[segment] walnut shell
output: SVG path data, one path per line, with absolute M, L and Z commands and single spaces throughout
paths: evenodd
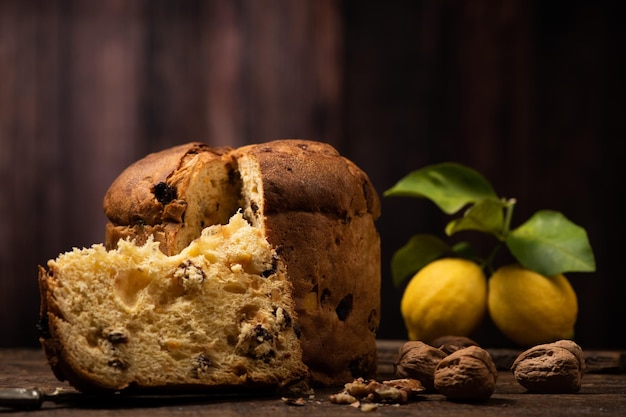
M 467 337 L 463 336 L 458 336 L 450 335 L 448 336 L 442 336 L 432 341 L 431 345 L 443 351 L 447 354 L 450 354 L 459 349 L 471 346 L 479 346 L 479 344 L 473 340 Z
M 434 373 L 437 366 L 441 360 L 447 356 L 445 352 L 421 341 L 410 341 L 403 344 L 399 351 L 397 360 L 394 364 L 395 374 L 397 378 L 408 378 L 415 379 L 421 382 L 426 391 L 434 391 Z
M 539 393 L 575 393 L 581 389 L 582 377 L 585 371 L 585 361 L 582 349 L 575 342 L 568 340 L 561 340 L 553 343 L 537 345 L 521 353 L 514 362 L 511 369 L 516 380 L 529 391 Z
M 459 401 L 484 401 L 491 397 L 495 389 L 498 373 L 495 365 L 489 353 L 485 350 L 477 346 L 471 346 L 457 350 L 450 354 L 439 363 L 434 374 L 434 384 L 436 389 L 450 400 Z

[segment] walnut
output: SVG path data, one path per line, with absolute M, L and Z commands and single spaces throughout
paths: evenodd
M 467 337 L 461 336 L 454 336 L 443 336 L 436 339 L 432 341 L 431 345 L 443 351 L 447 354 L 450 354 L 459 349 L 471 346 L 479 346 L 479 344 L 473 340 Z
M 582 349 L 575 342 L 568 340 L 561 340 L 553 343 L 537 345 L 521 353 L 514 362 L 511 369 L 516 380 L 529 391 L 540 393 L 574 393 L 580 390 L 583 375 L 585 371 L 585 361 Z
M 383 385 L 399 390 L 401 398 L 403 398 L 403 402 L 409 401 L 417 396 L 421 392 L 425 391 L 423 384 L 419 380 L 408 378 L 403 378 L 401 379 L 396 379 L 383 381 Z
M 410 341 L 404 343 L 399 351 L 397 360 L 394 364 L 395 374 L 397 378 L 409 378 L 419 380 L 427 391 L 434 391 L 434 375 L 435 369 L 441 360 L 446 357 L 446 353 L 441 350 L 420 341 Z
M 368 396 L 375 388 L 378 383 L 374 380 L 366 380 L 362 378 L 357 378 L 353 382 L 344 384 L 345 392 L 356 398 L 363 398 Z
M 370 402 L 378 403 L 401 404 L 409 401 L 409 396 L 410 392 L 401 390 L 395 387 L 390 386 L 385 384 L 378 383 L 371 394 L 367 398 Z
M 451 400 L 456 401 L 483 401 L 489 399 L 494 392 L 497 379 L 497 369 L 489 353 L 485 350 L 477 346 L 471 346 L 457 350 L 446 357 L 438 364 L 434 374 L 434 385 L 437 390 Z
M 329 397 L 330 402 L 337 404 L 352 404 L 360 400 L 365 400 L 377 403 L 398 404 L 406 403 L 417 396 L 418 393 L 424 391 L 424 388 L 418 380 L 407 378 L 384 381 L 382 383 L 375 380 L 365 380 L 362 378 L 357 378 L 353 382 L 344 384 L 344 390 Z

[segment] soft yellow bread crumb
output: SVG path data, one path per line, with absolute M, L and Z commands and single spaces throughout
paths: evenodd
M 159 250 L 159 244 L 150 240 L 141 247 L 129 241 L 120 241 L 117 249 L 108 251 L 100 244 L 87 249 L 75 249 L 47 262 L 49 271 L 41 270 L 42 314 L 48 323 L 49 333 L 42 341 L 55 373 L 80 388 L 120 390 L 129 387 L 143 388 L 187 386 L 205 387 L 253 385 L 259 384 L 280 386 L 303 377 L 307 371 L 302 362 L 300 344 L 294 330 L 295 316 L 290 284 L 282 264 L 260 230 L 251 226 L 237 212 L 227 224 L 205 228 L 200 237 L 177 255 L 167 256 Z

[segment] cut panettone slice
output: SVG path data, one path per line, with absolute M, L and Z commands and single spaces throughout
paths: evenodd
M 105 245 L 107 249 L 114 248 L 120 239 L 130 238 L 141 245 L 150 238 L 160 243 L 160 250 L 166 254 L 172 255 L 180 252 L 199 236 L 205 227 L 216 224 L 225 224 L 238 209 L 239 203 L 240 178 L 236 172 L 236 162 L 229 152 L 231 148 L 212 148 L 202 143 L 192 142 L 150 154 L 132 164 L 116 178 L 105 195 L 103 204 L 105 213 L 109 220 L 106 226 Z
M 159 244 L 149 239 L 142 247 L 122 239 L 116 249 L 107 251 L 102 244 L 67 252 L 48 262 L 48 271 L 40 267 L 41 319 L 47 328 L 41 340 L 53 370 L 59 379 L 68 381 L 82 391 L 167 389 L 171 392 L 181 388 L 207 390 L 232 387 L 261 387 L 280 388 L 307 379 L 308 369 L 303 363 L 290 284 L 283 264 L 267 241 L 261 229 L 249 225 L 238 212 L 224 225 L 217 225 L 204 229 L 201 236 L 178 254 L 169 256 L 159 251 Z

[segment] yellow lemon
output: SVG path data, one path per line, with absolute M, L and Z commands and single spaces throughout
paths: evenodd
M 487 285 L 486 278 L 478 264 L 468 260 L 453 258 L 443 258 L 430 263 L 415 274 L 405 289 L 401 302 L 401 311 L 410 340 L 422 340 L 427 343 L 439 337 L 448 335 L 467 336 L 479 325 L 486 313 Z
M 567 278 L 563 274 L 547 277 L 515 264 L 502 267 L 495 272 L 489 280 L 488 289 L 488 309 L 493 322 L 502 333 L 514 342 L 523 346 L 528 346 L 555 341 L 561 339 L 569 339 L 573 337 L 578 311 L 577 297 Z

